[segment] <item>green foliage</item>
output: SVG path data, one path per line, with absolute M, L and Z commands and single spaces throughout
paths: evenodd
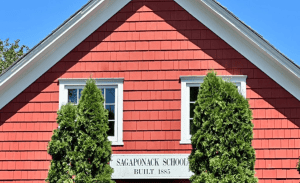
M 192 138 L 191 138 L 193 150 L 189 158 L 190 166 L 190 170 L 195 173 L 190 180 L 194 183 L 225 183 L 236 182 L 255 183 L 259 181 L 254 176 L 255 152 L 251 144 L 253 137 L 252 113 L 247 100 L 243 96 L 239 94 L 238 90 L 234 84 L 216 76 L 215 72 L 208 73 L 200 87 L 200 90 L 195 104 L 193 125 L 192 126 Z
M 72 178 L 72 174 L 70 174 L 71 170 L 71 158 L 70 153 L 74 150 L 76 143 L 75 124 L 76 114 L 75 112 L 77 107 L 72 104 L 68 104 L 61 107 L 62 108 L 58 111 L 57 122 L 59 124 L 59 128 L 56 130 L 54 132 L 48 147 L 48 153 L 52 156 L 51 167 L 48 174 L 46 181 L 53 182 L 61 183 Z
M 300 159 L 299 162 L 298 161 L 296 168 L 297 166 L 297 170 L 300 174 Z M 300 157 L 299 156 L 299 158 L 300 158 Z
M 76 146 L 73 155 L 74 168 L 75 178 L 75 182 L 81 183 L 95 182 L 97 181 L 103 183 L 111 183 L 111 175 L 113 172 L 113 170 L 108 163 L 111 159 L 111 143 L 108 139 L 107 131 L 109 130 L 108 113 L 103 104 L 104 102 L 104 98 L 101 92 L 95 84 L 95 80 L 88 80 L 86 85 L 82 92 L 82 95 L 78 105 L 77 112 L 76 132 L 77 136 L 78 146 Z
M 29 50 L 28 46 L 21 45 L 23 46 L 19 46 L 19 40 L 17 40 L 13 43 L 9 43 L 9 39 L 7 39 L 4 41 L 3 42 L 0 38 L 0 74 L 6 69 L 14 62 L 24 55 L 23 54 Z
M 66 143 L 62 140 L 56 142 L 54 138 L 58 130 L 63 131 L 62 126 L 55 132 L 50 143 L 48 152 L 52 155 L 53 159 L 47 180 L 45 181 L 54 182 L 66 182 L 87 183 L 97 182 L 102 183 L 113 183 L 111 176 L 113 170 L 108 163 L 111 159 L 111 143 L 108 139 L 107 133 L 109 129 L 108 112 L 104 107 L 104 98 L 101 92 L 97 87 L 94 80 L 90 79 L 87 82 L 75 111 L 71 110 L 76 117 L 76 123 L 74 118 L 68 118 L 62 115 L 63 118 L 67 119 L 73 128 L 65 128 L 65 138 L 68 139 Z M 54 163 L 54 156 L 58 156 L 58 161 Z M 54 173 L 58 173 L 56 177 L 53 175 Z M 59 112 L 59 113 L 66 108 L 62 108 Z M 65 107 L 72 106 L 71 103 Z

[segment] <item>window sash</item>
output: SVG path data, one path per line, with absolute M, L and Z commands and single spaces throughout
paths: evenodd
M 115 86 L 100 86 L 102 87 L 97 86 L 101 91 L 103 95 L 104 99 L 104 103 L 103 103 L 105 110 L 106 108 L 106 106 L 114 106 L 114 119 L 108 119 L 109 122 L 113 122 L 115 127 L 116 123 L 116 119 L 117 109 L 118 111 L 116 104 L 117 97 L 116 90 L 117 87 Z M 113 89 L 111 88 L 115 89 L 115 103 L 106 103 L 106 95 L 107 89 Z M 77 86 L 71 87 L 73 86 L 67 86 L 68 94 L 68 102 L 70 102 L 69 99 L 69 90 L 76 90 L 77 94 L 76 95 L 77 99 L 76 100 L 76 104 L 74 103 L 72 104 L 78 105 L 80 97 L 79 96 L 80 92 L 79 91 L 85 87 L 83 86 Z M 117 132 L 116 133 L 116 128 L 114 128 L 114 135 L 109 137 L 113 138 L 115 137 Z M 103 91 L 101 90 L 104 89 Z
M 112 143 L 112 145 L 124 145 L 123 140 L 123 88 L 124 78 L 98 78 L 94 79 L 98 88 L 115 88 L 115 103 L 105 103 L 106 105 L 113 104 L 114 104 L 115 108 L 115 120 L 114 118 L 115 123 L 114 128 L 115 136 L 110 136 L 108 137 L 109 139 Z M 63 105 L 67 104 L 68 102 L 68 89 L 83 89 L 85 85 L 88 78 L 70 79 L 59 78 L 59 108 Z
M 190 101 L 190 87 L 200 87 L 200 84 L 203 83 L 205 76 L 181 76 L 181 128 L 181 139 L 180 144 L 189 144 L 191 143 L 190 126 L 190 122 L 193 118 L 190 117 L 190 104 L 194 102 L 195 101 Z M 241 75 L 237 75 L 233 76 L 220 76 L 224 79 L 229 80 L 237 85 L 239 91 L 246 99 L 246 80 L 247 76 Z

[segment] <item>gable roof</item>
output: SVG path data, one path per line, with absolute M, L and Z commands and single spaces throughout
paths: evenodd
M 127 4 L 132 0 L 91 0 L 68 19 L 43 40 L 39 43 L 26 54 L 0 75 L 0 109 L 2 108 L 54 65 L 104 23 Z M 275 48 L 261 36 L 241 21 L 224 7 L 214 0 L 173 0 L 226 42 L 264 72 L 275 81 L 299 100 L 300 100 L 300 79 L 300 68 L 293 62 Z

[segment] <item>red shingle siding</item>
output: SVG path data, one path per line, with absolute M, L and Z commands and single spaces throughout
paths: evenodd
M 190 153 L 191 145 L 180 145 L 181 87 L 179 76 L 184 75 L 205 75 L 209 69 L 214 69 L 220 75 L 247 75 L 247 97 L 253 110 L 254 136 L 253 145 L 256 150 L 256 176 L 264 183 L 298 182 L 300 177 L 296 170 L 296 166 L 300 152 L 300 102 L 202 24 L 171 0 L 146 0 L 142 1 L 134 0 L 125 7 L 31 85 L 0 111 L 0 181 L 31 182 L 42 182 L 46 178 L 51 158 L 47 153 L 47 143 L 51 137 L 53 129 L 57 128 L 56 120 L 56 112 L 58 108 L 58 78 L 89 78 L 92 73 L 94 78 L 124 77 L 124 146 L 113 146 L 113 153 Z

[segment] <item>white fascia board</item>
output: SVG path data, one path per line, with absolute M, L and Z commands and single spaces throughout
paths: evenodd
M 91 4 L 80 11 L 80 12 L 67 22 L 58 30 L 21 60 L 8 71 L 0 77 L 0 109 L 1 109 L 42 75 L 85 39 L 96 30 L 130 1 L 131 0 L 95 0 Z
M 206 26 L 222 39 L 255 65 L 265 73 L 299 100 L 300 100 L 300 69 L 298 68 L 266 42 L 238 20 L 212 0 L 174 0 L 198 20 Z

